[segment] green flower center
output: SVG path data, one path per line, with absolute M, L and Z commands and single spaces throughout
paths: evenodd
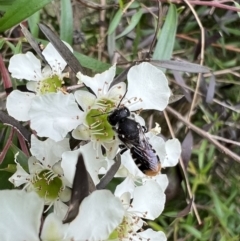
M 86 121 L 87 123 L 92 136 L 94 136 L 96 140 L 107 141 L 112 140 L 114 139 L 115 133 L 112 128 L 107 119 L 109 113 L 115 106 L 114 102 L 110 100 L 106 99 L 101 99 L 97 101 L 97 102 L 94 106 L 94 108 L 89 111 L 86 117 Z
M 43 170 L 35 176 L 33 183 L 34 190 L 37 192 L 40 197 L 45 199 L 47 203 L 48 201 L 50 202 L 56 200 L 58 197 L 63 188 L 63 184 L 61 179 L 54 173 L 50 170 L 45 170 L 47 169 Z
M 54 93 L 57 92 L 62 86 L 62 79 L 61 81 L 57 75 L 54 75 L 46 79 L 39 82 L 39 90 L 40 94 L 52 93 L 53 91 Z
M 121 239 L 129 237 L 128 236 L 128 231 L 132 229 L 129 229 L 129 225 L 125 216 L 122 222 L 110 235 L 108 239 L 110 240 L 114 240 L 118 238 L 121 240 Z

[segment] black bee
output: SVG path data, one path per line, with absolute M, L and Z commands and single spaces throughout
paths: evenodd
M 141 171 L 147 175 L 152 176 L 157 175 L 161 168 L 159 157 L 156 155 L 155 151 L 149 143 L 145 135 L 146 129 L 133 119 L 130 118 L 131 114 L 128 108 L 124 107 L 118 107 L 112 112 L 108 115 L 108 122 L 112 125 L 118 136 L 121 141 L 126 147 L 121 153 L 123 153 L 126 149 L 126 148 L 130 149 L 131 154 L 136 164 Z

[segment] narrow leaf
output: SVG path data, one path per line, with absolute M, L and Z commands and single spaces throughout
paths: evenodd
M 32 1 L 26 0 L 19 0 L 14 2 L 8 9 L 0 20 L 0 32 L 2 32 L 10 28 L 19 23 L 25 19 L 29 17 L 36 12 L 41 9 L 47 4 L 51 2 L 53 0 L 40 0 L 42 1 L 36 0 L 30 0 Z
M 67 63 L 74 73 L 83 72 L 83 69 L 81 65 L 78 61 L 77 59 L 69 49 L 60 39 L 50 28 L 42 24 L 39 24 L 39 26 L 41 30 L 48 39 L 53 45 L 55 48 Z
M 216 84 L 215 76 L 212 74 L 210 78 L 210 80 L 207 92 L 206 101 L 208 103 L 212 103 L 215 92 L 215 88 Z
M 169 69 L 183 72 L 196 73 L 209 73 L 210 71 L 210 69 L 208 67 L 197 64 L 191 63 L 185 61 L 167 60 L 151 60 L 150 63 L 156 66 L 156 67 Z
M 72 191 L 71 199 L 69 205 L 69 207 L 66 215 L 64 218 L 63 223 L 68 223 L 75 219 L 79 211 L 79 206 L 84 198 L 88 196 L 89 194 L 89 188 L 88 175 L 82 154 L 80 152 L 76 166 L 75 176 L 74 177 Z
M 38 11 L 32 15 L 28 18 L 28 24 L 32 35 L 36 38 L 38 37 L 39 33 L 39 29 L 38 24 L 40 20 L 40 11 Z
M 174 4 L 170 4 L 170 5 L 166 19 L 163 27 L 160 34 L 155 50 L 153 54 L 153 59 L 158 60 L 168 60 L 171 58 L 173 50 L 177 26 L 177 20 L 178 16 L 176 7 Z
M 184 166 L 187 169 L 190 158 L 192 153 L 193 143 L 193 138 L 192 133 L 193 132 L 189 131 L 188 132 L 184 139 L 182 143 L 182 150 L 181 155 L 183 160 Z
M 106 187 L 110 182 L 111 181 L 118 170 L 121 164 L 121 160 L 120 155 L 117 155 L 117 161 L 115 162 L 104 176 L 97 185 L 96 187 L 98 190 L 101 189 L 107 188 Z
M 30 144 L 31 132 L 28 130 L 23 126 L 16 120 L 13 117 L 9 116 L 2 111 L 0 111 L 0 121 L 6 125 L 12 126 L 14 128 L 25 138 L 25 140 L 29 142 Z
M 126 35 L 134 29 L 139 22 L 143 14 L 143 12 L 141 8 L 140 10 L 133 15 L 131 19 L 130 23 L 121 34 L 117 35 L 116 38 L 117 39 L 125 35 Z
M 61 0 L 61 15 L 60 32 L 60 38 L 71 45 L 72 45 L 73 27 L 73 15 L 71 1 L 69 0 Z
M 109 28 L 107 34 L 111 35 L 109 34 L 111 34 L 116 30 L 117 26 L 118 26 L 123 14 L 123 11 L 120 9 L 119 9 L 112 20 L 109 26 Z
M 38 43 L 32 35 L 28 30 L 23 24 L 20 24 L 21 28 L 21 30 L 24 35 L 28 41 L 29 43 L 36 52 L 41 59 L 47 64 L 48 64 L 48 63 L 45 58 L 43 54 L 42 53 L 41 49 L 39 47 Z
M 190 103 L 192 102 L 192 99 L 190 91 L 187 88 L 187 84 L 186 86 L 185 81 L 182 76 L 181 73 L 177 72 L 178 71 L 173 71 L 173 74 L 176 81 L 179 85 L 179 86 L 181 89 L 187 101 Z

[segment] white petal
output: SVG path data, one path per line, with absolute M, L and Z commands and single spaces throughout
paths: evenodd
M 45 48 L 42 53 L 46 59 L 49 65 L 51 66 L 53 73 L 55 73 L 60 76 L 62 72 L 66 66 L 67 64 L 66 62 L 61 56 L 51 43 L 49 43 Z M 73 51 L 70 45 L 65 42 L 63 42 L 70 50 L 72 53 Z
M 139 236 L 141 237 L 141 240 L 145 240 L 158 241 L 167 241 L 167 239 L 165 235 L 162 231 L 153 231 L 152 229 L 148 229 L 142 232 L 139 232 L 138 235 Z M 140 239 L 135 239 L 138 240 Z
M 135 188 L 134 182 L 131 177 L 126 177 L 125 180 L 118 185 L 117 186 L 114 193 L 116 195 L 114 196 L 120 197 L 125 193 L 129 193 L 131 198 L 133 197 L 133 193 Z
M 72 137 L 78 140 L 90 140 L 91 138 L 91 133 L 88 127 L 87 127 L 83 124 L 80 125 L 75 129 L 72 131 Z
M 96 241 L 103 240 L 107 239 L 116 227 L 122 222 L 124 214 L 124 209 L 120 200 L 113 195 L 110 191 L 106 190 L 102 190 L 98 191 L 95 191 L 90 195 L 86 198 L 82 202 L 79 209 L 79 213 L 75 220 L 72 221 L 69 226 L 69 232 L 68 236 L 74 237 L 74 240 L 83 240 Z
M 166 152 L 167 154 L 162 165 L 164 167 L 169 167 L 174 166 L 178 163 L 181 153 L 181 145 L 178 139 L 174 138 L 175 139 L 168 140 L 165 145 Z
M 121 161 L 123 166 L 127 169 L 129 173 L 133 175 L 135 177 L 143 177 L 145 176 L 139 169 L 136 165 L 132 158 L 131 153 L 130 155 L 130 150 L 128 150 L 122 154 L 121 157 Z
M 79 90 L 75 92 L 74 95 L 76 99 L 76 100 L 81 107 L 84 111 L 88 111 L 92 105 L 93 105 L 96 99 L 96 96 L 89 92 L 87 91 Z
M 9 114 L 10 115 L 16 119 L 20 121 L 28 121 L 30 118 L 28 113 L 33 99 L 35 96 L 35 94 L 26 92 L 22 92 L 17 90 L 13 90 L 7 98 L 6 106 Z
M 14 184 L 15 187 L 18 187 L 23 184 L 27 183 L 29 178 L 29 174 L 23 169 L 19 163 L 18 162 L 16 168 L 17 168 L 16 172 L 9 178 L 9 181 Z
M 21 190 L 0 190 L 0 232 L 2 241 L 24 241 L 22 240 L 31 241 L 39 241 L 38 235 L 40 230 L 41 217 L 43 210 L 44 203 L 42 199 L 39 198 L 37 194 L 33 192 L 27 193 Z
M 137 123 L 138 122 L 141 126 L 145 126 L 145 120 L 140 116 L 134 113 L 131 113 Z
M 166 198 L 164 193 L 161 187 L 154 181 L 149 180 L 151 181 L 146 182 L 143 186 L 139 186 L 135 188 L 133 196 L 133 201 L 131 204 L 132 208 L 129 208 L 128 212 L 129 211 L 134 211 L 140 214 L 138 215 L 145 218 L 153 220 L 159 216 L 162 212 L 164 208 Z
M 68 208 L 68 206 L 61 201 L 59 200 L 58 200 L 54 202 L 54 213 L 59 219 L 63 220 L 63 219 L 65 216 L 67 212 Z
M 108 159 L 114 159 L 118 151 L 120 142 L 118 139 L 116 139 L 110 143 L 104 143 L 104 146 L 106 150 L 106 155 Z
M 50 66 L 48 65 L 46 65 L 42 70 L 42 75 L 44 79 L 49 78 L 52 74 L 52 70 Z
M 140 101 L 136 102 L 132 105 L 128 106 L 131 111 L 141 109 L 154 109 L 162 111 L 167 105 L 169 100 L 170 94 L 170 90 L 168 86 L 168 81 L 163 72 L 154 66 L 149 63 L 145 62 L 131 68 L 128 73 L 128 90 L 126 96 L 129 100 L 134 97 L 141 98 L 142 102 Z M 134 102 L 134 100 L 131 101 Z
M 31 122 L 31 128 L 37 131 L 37 135 L 41 137 L 48 137 L 56 141 L 60 141 L 65 137 L 68 132 L 75 128 L 80 124 L 81 124 L 83 112 L 79 109 L 76 103 L 73 95 L 71 94 L 64 95 L 61 91 L 57 93 L 51 93 L 36 97 L 32 102 L 31 109 L 30 107 L 29 114 Z
M 151 179 L 155 180 L 160 186 L 161 187 L 163 191 L 165 191 L 169 183 L 168 178 L 166 174 L 163 174 L 159 173 L 159 174 L 153 177 L 151 177 Z M 146 181 L 147 179 L 149 180 L 150 178 L 148 177 L 146 177 Z
M 40 82 L 32 81 L 28 81 L 30 82 L 27 82 L 26 86 L 29 91 L 37 92 L 37 88 Z
M 68 225 L 64 225 L 63 226 L 62 221 L 56 214 L 52 213 L 46 217 L 46 218 L 44 222 L 43 227 L 41 234 L 41 240 L 44 241 L 56 241 L 65 240 L 64 238 L 64 234 L 66 231 L 68 227 Z
M 124 82 L 120 82 L 122 83 L 119 83 L 115 85 L 112 87 L 111 88 L 108 93 L 108 98 L 113 99 L 117 100 L 115 101 L 117 102 L 121 101 L 121 100 L 125 94 L 127 90 L 126 89 L 126 84 Z
M 77 73 L 77 78 L 81 81 L 93 91 L 97 97 L 107 94 L 109 87 L 114 78 L 116 70 L 116 65 L 113 65 L 110 69 L 100 74 L 96 74 L 94 77 L 90 77 L 86 75 L 84 75 L 80 72 Z
M 67 180 L 71 183 L 73 182 L 74 174 L 75 176 L 76 166 L 77 160 L 80 153 L 82 153 L 84 161 L 86 168 L 92 179 L 95 185 L 99 182 L 98 172 L 101 167 L 105 167 L 106 169 L 107 163 L 104 158 L 101 158 L 97 159 L 96 157 L 96 153 L 93 148 L 92 143 L 93 142 L 89 142 L 89 143 L 85 145 L 80 147 L 80 149 L 74 151 L 64 152 L 62 156 L 62 160 L 61 165 L 64 171 L 64 174 Z
M 34 174 L 39 173 L 42 169 L 43 171 L 43 166 L 41 164 L 36 158 L 37 157 L 31 156 L 30 157 L 28 160 L 29 173 L 32 174 L 36 175 Z
M 149 133 L 146 133 L 146 135 L 149 139 L 149 143 L 151 144 L 153 148 L 156 152 L 156 153 L 159 157 L 161 164 L 162 167 L 164 167 L 164 161 L 166 157 L 167 153 L 166 152 L 165 146 L 165 142 L 161 137 L 157 136 L 151 132 L 147 132 Z
M 33 156 L 34 156 L 40 161 L 41 161 L 44 166 L 50 168 L 57 162 L 61 159 L 61 156 L 63 152 L 71 150 L 70 149 L 69 144 L 69 140 L 65 138 L 65 139 L 60 142 L 56 142 L 53 140 L 49 139 L 49 138 L 44 141 L 41 141 L 37 139 L 38 138 L 33 135 L 31 137 L 31 146 L 30 150 Z
M 12 77 L 19 79 L 23 79 L 30 80 L 38 81 L 42 79 L 41 68 L 41 64 L 40 60 L 35 57 L 32 52 L 28 52 L 25 54 L 19 54 L 15 55 L 10 59 L 9 64 L 9 70 L 12 74 Z

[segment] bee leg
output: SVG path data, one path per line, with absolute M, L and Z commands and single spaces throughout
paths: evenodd
M 142 126 L 142 131 L 145 133 L 147 133 L 147 128 L 144 126 Z
M 121 155 L 129 149 L 124 145 L 119 145 L 119 148 L 122 149 L 119 153 Z

